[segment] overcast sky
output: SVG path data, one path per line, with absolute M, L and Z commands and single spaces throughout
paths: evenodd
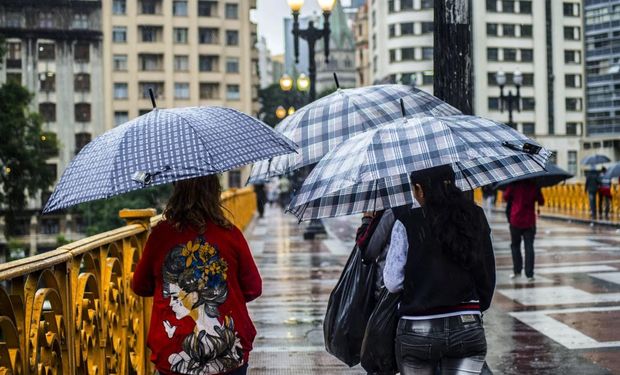
M 257 8 L 251 15 L 251 19 L 258 24 L 258 34 L 266 38 L 268 47 L 273 55 L 284 53 L 283 24 L 283 18 L 292 16 L 287 0 L 257 0 Z M 311 15 L 314 11 L 321 12 L 317 0 L 306 0 L 301 11 L 301 15 Z M 349 4 L 349 0 L 342 0 L 341 3 L 345 6 Z

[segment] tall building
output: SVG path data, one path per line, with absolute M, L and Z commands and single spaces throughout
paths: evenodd
M 284 54 L 279 54 L 277 55 L 273 55 L 271 56 L 272 66 L 272 82 L 274 83 L 278 83 L 281 77 L 285 74 L 284 61 Z
M 203 105 L 225 106 L 234 108 L 251 115 L 256 115 L 258 111 L 258 89 L 259 81 L 256 25 L 250 21 L 250 10 L 255 8 L 256 1 L 229 0 L 225 2 L 206 0 L 112 0 L 103 4 L 103 19 L 105 75 L 106 125 L 110 128 L 151 110 L 152 106 L 149 97 L 149 88 L 155 92 L 157 104 L 161 108 Z M 230 172 L 223 182 L 224 187 L 241 186 L 246 181 L 248 170 Z
M 586 117 L 588 138 L 584 142 L 584 151 L 588 153 L 605 153 L 613 160 L 620 160 L 620 0 L 584 0 L 585 22 L 585 44 L 587 111 Z
M 264 88 L 274 83 L 273 78 L 273 62 L 271 57 L 271 53 L 267 45 L 266 38 L 260 37 L 259 41 L 257 45 L 258 53 L 258 68 L 260 79 L 260 88 Z
M 353 29 L 355 37 L 356 50 L 355 55 L 356 79 L 356 87 L 371 85 L 370 76 L 369 42 L 368 21 L 368 5 L 364 4 L 357 11 Z
M 524 77 L 521 89 L 520 112 L 514 111 L 513 127 L 536 139 L 555 152 L 555 160 L 560 166 L 577 175 L 580 147 L 585 119 L 584 102 L 584 81 L 581 0 L 550 0 L 542 1 L 520 0 L 472 0 L 472 46 L 474 89 L 474 111 L 478 115 L 504 122 L 508 121 L 508 113 L 500 111 L 499 88 L 494 77 L 499 70 L 505 72 L 507 77 L 505 95 L 510 89 L 514 95 L 513 72 L 520 71 Z M 389 0 L 384 2 L 376 1 L 370 3 L 370 25 L 371 75 L 373 83 L 388 82 L 412 84 L 431 93 L 433 82 L 433 0 Z
M 104 131 L 104 98 L 100 94 L 103 90 L 103 48 L 101 22 L 101 0 L 93 0 L 52 2 L 28 0 L 16 1 L 0 0 L 0 34 L 6 38 L 8 52 L 0 69 L 0 84 L 9 81 L 16 81 L 33 93 L 32 109 L 41 115 L 46 138 L 59 142 L 59 154 L 49 156 L 48 165 L 58 177 L 78 151 L 94 137 Z M 39 199 L 29 200 L 27 209 L 19 219 L 14 238 L 25 242 L 30 248 L 30 253 L 56 247 L 58 233 L 64 233 L 68 239 L 76 229 L 69 215 L 48 215 L 39 219 L 40 209 L 49 196 L 49 192 L 44 192 Z

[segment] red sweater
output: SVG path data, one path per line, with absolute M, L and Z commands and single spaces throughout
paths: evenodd
M 503 193 L 503 198 L 507 201 L 512 200 L 510 216 L 510 225 L 517 228 L 524 229 L 534 227 L 536 223 L 536 219 L 535 204 L 544 205 L 544 198 L 540 189 L 532 181 L 520 181 L 508 186 Z
M 178 232 L 168 221 L 163 221 L 153 228 L 133 275 L 132 288 L 137 295 L 154 297 L 147 344 L 152 351 L 151 360 L 161 374 L 219 374 L 231 371 L 247 362 L 256 332 L 245 305 L 262 294 L 262 281 L 246 241 L 238 227 L 227 229 L 209 222 L 203 234 L 189 228 Z

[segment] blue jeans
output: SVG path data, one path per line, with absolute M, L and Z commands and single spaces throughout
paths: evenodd
M 588 193 L 589 198 L 589 202 L 591 213 L 591 219 L 596 219 L 597 216 L 596 215 L 597 210 L 596 199 L 597 193 L 595 192 L 591 193 Z
M 487 349 L 485 334 L 480 315 L 463 315 L 451 317 L 423 320 L 416 320 L 400 319 L 397 329 L 395 353 L 401 375 L 434 375 L 438 366 L 443 375 L 453 375 L 480 374 L 483 368 Z

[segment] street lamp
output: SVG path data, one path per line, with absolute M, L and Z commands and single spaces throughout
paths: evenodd
M 513 74 L 513 83 L 516 88 L 516 95 L 513 95 L 511 90 L 508 90 L 508 94 L 504 96 L 504 86 L 506 83 L 506 76 L 504 72 L 500 70 L 496 74 L 496 82 L 500 88 L 500 110 L 502 113 L 505 105 L 506 105 L 509 115 L 508 126 L 515 128 L 515 124 L 513 122 L 513 108 L 520 112 L 520 88 L 523 82 L 523 78 L 522 74 L 519 70 L 515 70 Z
M 282 119 L 287 116 L 287 110 L 281 105 L 277 107 L 275 113 L 276 117 L 281 120 Z
M 315 52 L 315 44 L 318 40 L 323 39 L 324 43 L 325 62 L 328 63 L 329 51 L 329 42 L 330 30 L 329 19 L 335 0 L 317 0 L 323 12 L 324 24 L 322 29 L 314 27 L 314 21 L 309 21 L 307 29 L 300 29 L 299 24 L 299 14 L 304 2 L 303 0 L 287 0 L 292 13 L 294 21 L 292 33 L 294 37 L 294 46 L 295 62 L 299 64 L 299 38 L 306 40 L 308 44 L 309 60 L 310 102 L 316 100 L 316 75 Z

